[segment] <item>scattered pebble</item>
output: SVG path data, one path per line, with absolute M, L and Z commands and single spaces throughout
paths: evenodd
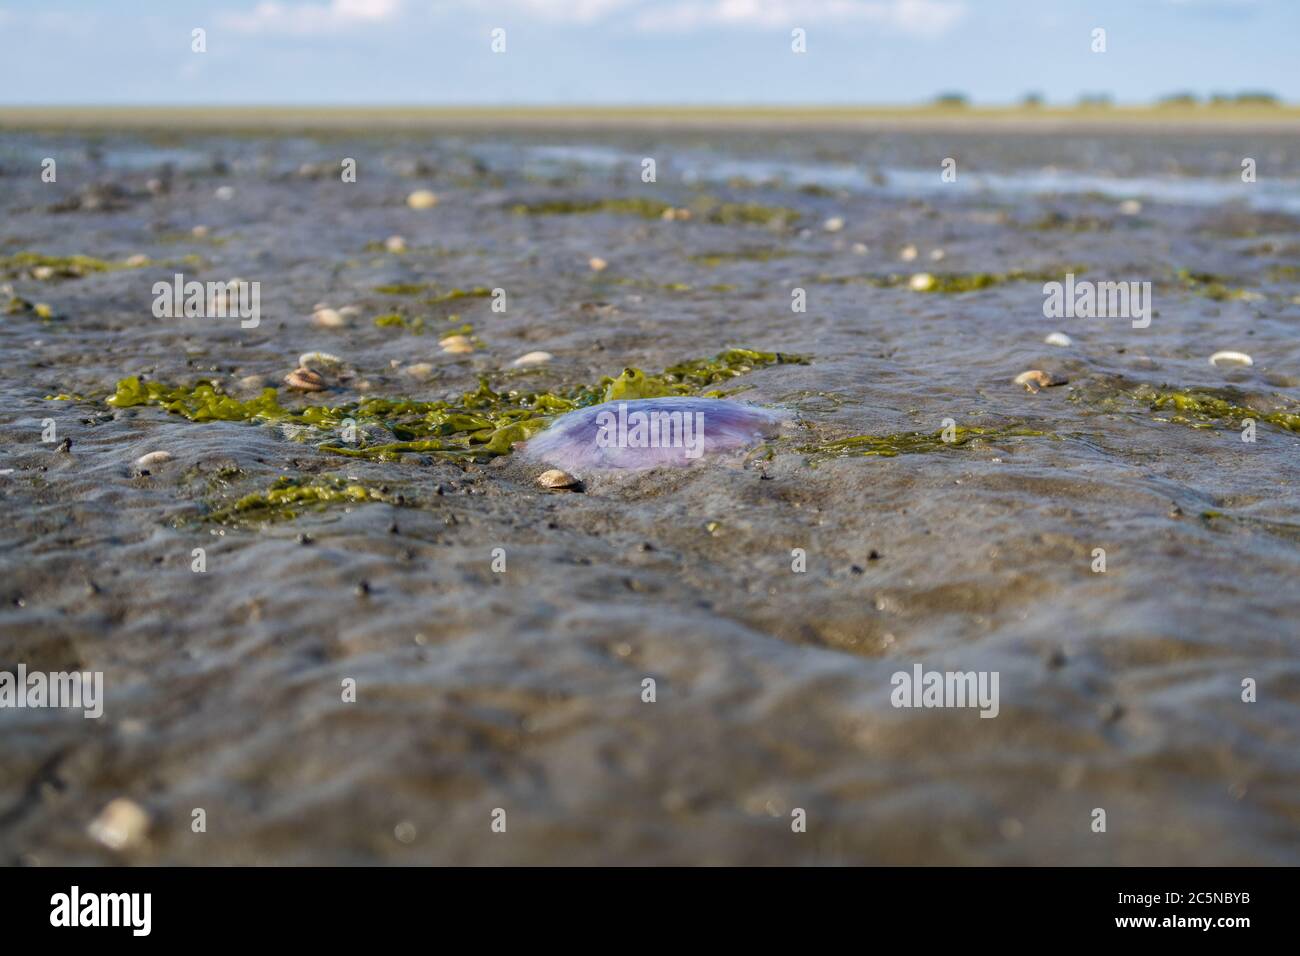
M 844 228 L 845 222 L 842 217 L 835 216 L 825 220 L 823 224 L 823 229 L 828 232 L 839 232 Z
M 215 192 L 215 197 L 219 200 L 224 201 L 228 201 L 234 198 L 235 192 L 233 187 L 226 185 L 218 188 Z
M 1042 388 L 1063 384 L 1065 380 L 1059 380 L 1040 370 L 1028 370 L 1021 373 L 1014 379 L 1014 383 L 1025 387 L 1031 394 L 1036 393 Z
M 663 211 L 661 218 L 667 221 L 685 221 L 691 219 L 692 215 L 691 210 L 684 208 L 668 208 Z
M 851 247 L 852 252 L 858 255 L 865 255 L 869 253 L 869 248 L 866 244 L 858 242 L 853 244 Z
M 46 265 L 39 265 L 31 269 L 31 274 L 34 279 L 44 281 L 50 279 L 54 276 L 54 269 Z
M 426 380 L 431 376 L 434 370 L 434 366 L 429 363 L 416 363 L 403 368 L 402 373 L 417 380 Z
M 150 821 L 147 813 L 140 805 L 129 799 L 119 797 L 109 802 L 87 828 L 88 835 L 97 842 L 113 850 L 127 849 L 142 842 L 148 829 Z
M 924 292 L 931 290 L 935 284 L 935 279 L 930 273 L 917 273 L 912 276 L 909 282 L 909 286 L 913 291 Z
M 1122 215 L 1133 216 L 1137 215 L 1141 212 L 1143 207 L 1141 201 L 1130 199 L 1120 203 L 1119 207 L 1119 211 Z
M 267 387 L 267 379 L 264 375 L 253 374 L 240 379 L 238 384 L 243 388 L 248 389 L 261 389 Z
M 544 472 L 537 477 L 537 482 L 542 488 L 561 490 L 576 489 L 580 488 L 582 484 L 581 480 L 570 474 L 558 469 L 552 469 Z
M 608 264 L 603 258 L 597 257 L 593 257 L 589 259 L 588 265 L 593 272 L 599 272 L 604 270 Z
M 135 466 L 144 468 L 171 461 L 173 457 L 172 454 L 166 451 L 154 451 L 141 456 L 135 460 Z
M 128 267 L 136 268 L 148 265 L 150 261 L 149 256 L 142 254 L 134 254 L 126 259 L 124 264 Z
M 340 328 L 347 324 L 343 315 L 339 311 L 329 308 L 322 308 L 316 310 L 313 314 L 313 322 L 318 326 L 326 328 Z
M 406 239 L 399 235 L 395 235 L 387 238 L 384 243 L 385 248 L 388 252 L 395 253 L 404 253 L 407 249 Z
M 1215 366 L 1222 365 L 1232 365 L 1253 366 L 1253 360 L 1250 355 L 1242 352 L 1234 351 L 1219 351 L 1210 356 L 1209 363 Z
M 208 227 L 204 225 L 195 225 L 191 231 L 191 235 L 195 238 L 205 238 L 209 235 L 210 231 Z
M 301 367 L 287 375 L 284 381 L 292 388 L 302 391 L 323 391 L 326 387 L 322 377 L 309 369 Z
M 525 367 L 545 364 L 551 361 L 554 357 L 551 353 L 543 351 L 534 351 L 526 354 L 514 360 L 512 364 L 517 367 Z
M 1072 345 L 1072 340 L 1067 334 L 1059 332 L 1053 332 L 1046 336 L 1044 340 L 1045 344 L 1062 347 L 1068 347 Z
M 942 261 L 946 256 L 946 252 L 940 248 L 933 249 L 930 254 L 930 259 L 933 261 Z
M 900 250 L 899 257 L 902 261 L 914 261 L 918 256 L 918 251 L 915 245 L 909 245 L 904 247 Z
M 423 189 L 412 192 L 407 198 L 407 204 L 410 208 L 418 210 L 430 209 L 437 205 L 438 201 L 437 195 L 430 190 Z

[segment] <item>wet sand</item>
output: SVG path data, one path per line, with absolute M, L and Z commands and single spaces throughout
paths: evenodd
M 1268 421 L 1300 404 L 1299 139 L 1292 131 L 1226 130 L 990 134 L 960 130 L 799 133 L 760 130 L 396 131 L 310 135 L 12 131 L 0 134 L 0 297 L 49 307 L 0 315 L 0 502 L 0 669 L 103 671 L 105 714 L 0 710 L 0 859 L 7 863 L 606 863 L 1293 864 L 1300 861 L 1300 434 Z M 433 401 L 490 385 L 556 393 L 635 367 L 652 372 L 735 347 L 800 356 L 716 384 L 735 398 L 789 410 L 796 423 L 760 453 L 679 470 L 591 476 L 581 494 L 537 487 L 538 464 L 513 455 L 366 460 L 326 451 L 334 437 L 285 422 L 193 422 L 158 407 L 106 404 L 123 377 L 187 386 L 203 378 L 248 399 L 247 376 L 264 376 L 287 408 L 382 397 Z M 1122 318 L 1044 319 L 1043 276 L 1152 281 L 1155 315 L 1145 330 Z M 1000 713 L 891 706 L 891 675 L 915 666 L 1000 674 Z M 260 281 L 262 320 L 154 318 L 152 285 L 179 273 L 201 280 Z M 372 488 L 378 500 L 307 507 L 276 521 L 215 520 L 282 477 Z M 946 419 L 990 435 L 950 445 L 928 439 L 896 457 L 835 454 L 840 438 L 938 433 Z M 86 834 L 87 823 L 114 797 L 133 799 L 151 819 L 144 838 L 116 852 Z M 280 383 L 310 349 L 337 354 L 351 370 L 328 394 L 297 396 Z M 1207 396 L 1260 415 L 1255 443 L 1243 443 L 1240 418 L 1152 407 L 1151 393 Z M 93 256 L 112 268 L 39 279 L 26 253 Z M 912 291 L 916 273 L 988 280 L 974 292 Z M 647 199 L 694 211 L 691 219 L 648 218 L 608 202 Z M 1029 368 L 1069 381 L 1031 395 L 1011 379 Z M 344 328 L 313 325 L 315 305 L 357 309 Z M 437 341 L 468 322 L 476 350 L 447 355 Z M 437 297 L 476 288 L 508 290 L 504 314 L 485 296 Z M 546 367 L 520 371 L 511 361 L 535 349 L 555 355 Z M 1211 366 L 1221 348 L 1252 354 L 1252 367 Z M 942 157 L 959 159 L 956 189 L 938 182 Z M 174 457 L 142 475 L 134 460 L 159 449 Z M 1243 155 L 1259 161 L 1258 190 L 1239 179 Z M 404 203 L 419 187 L 440 197 L 428 211 Z M 658 183 L 642 183 L 640 157 L 658 158 Z M 358 159 L 358 182 L 339 182 L 341 158 Z M 58 183 L 39 180 L 44 156 L 58 157 Z M 45 418 L 71 447 L 40 441 Z M 807 312 L 791 312 L 791 288 L 806 290 Z M 1244 678 L 1258 682 L 1258 702 L 1241 701 Z M 206 810 L 207 833 L 191 832 L 193 809 Z M 507 832 L 491 832 L 493 809 L 506 810 Z

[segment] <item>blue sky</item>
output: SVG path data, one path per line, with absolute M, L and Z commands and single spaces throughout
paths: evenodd
M 839 103 L 900 104 L 927 102 L 939 91 L 960 90 L 979 103 L 1010 103 L 1032 89 L 1053 102 L 1073 103 L 1084 92 L 1108 93 L 1119 102 L 1144 102 L 1167 93 L 1266 90 L 1300 102 L 1300 0 L 0 0 L 0 103 L 335 104 Z M 791 53 L 791 29 L 807 31 L 807 54 Z M 1091 30 L 1107 29 L 1107 52 L 1090 52 Z M 207 53 L 191 52 L 191 30 L 206 29 Z M 506 30 L 506 53 L 491 53 L 492 29 Z

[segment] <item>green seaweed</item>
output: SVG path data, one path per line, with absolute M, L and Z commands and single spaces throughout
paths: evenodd
M 401 500 L 384 489 L 370 487 L 354 480 L 331 476 L 321 476 L 308 478 L 281 476 L 267 490 L 250 493 L 225 506 L 214 509 L 205 516 L 205 521 L 223 524 L 262 524 L 295 519 L 304 510 L 321 510 L 333 505 L 376 501 L 397 504 Z
M 53 256 L 32 252 L 20 252 L 0 259 L 0 273 L 13 276 L 30 273 L 39 268 L 50 268 L 56 278 L 79 278 L 92 273 L 99 273 L 128 267 L 123 264 L 115 263 L 85 255 Z
M 715 268 L 724 264 L 747 261 L 758 262 L 767 262 L 774 259 L 788 257 L 791 253 L 785 250 L 765 247 L 760 248 L 736 250 L 732 251 L 719 251 L 696 254 L 688 257 L 690 261 L 708 268 Z
M 1058 281 L 1067 273 L 1078 275 L 1087 271 L 1081 266 L 1065 266 L 1060 269 L 1035 271 L 1014 269 L 1001 273 L 980 272 L 968 273 L 928 273 L 931 281 L 928 286 L 912 290 L 924 294 L 957 294 L 978 291 L 1013 282 L 1039 282 Z M 821 283 L 848 284 L 863 284 L 879 288 L 889 288 L 910 287 L 914 274 L 889 273 L 841 276 L 818 275 L 814 281 Z
M 637 216 L 647 219 L 662 219 L 665 213 L 676 208 L 672 204 L 650 198 L 633 197 L 629 198 L 586 200 L 566 199 L 517 204 L 511 208 L 516 215 L 563 215 L 605 213 Z M 693 202 L 690 208 L 693 215 L 709 223 L 727 225 L 777 225 L 794 223 L 799 217 L 799 213 L 793 209 L 749 203 L 728 202 L 712 197 L 704 196 Z
M 1244 301 L 1256 301 L 1263 298 L 1262 294 L 1242 288 L 1230 286 L 1228 278 L 1209 273 L 1195 272 L 1184 268 L 1178 270 L 1176 274 L 1178 281 L 1187 289 L 1198 295 L 1217 301 L 1239 300 Z
M 1141 386 L 1132 393 L 1135 400 L 1148 404 L 1153 410 L 1162 411 L 1171 410 L 1175 412 L 1170 421 L 1195 427 L 1211 427 L 1216 424 L 1239 423 L 1245 419 L 1266 422 L 1288 431 L 1300 432 L 1300 411 L 1259 411 L 1206 391 L 1182 390 Z
M 421 294 L 429 290 L 434 283 L 396 283 L 376 286 L 374 291 L 382 295 L 399 296 L 411 296 Z
M 943 451 L 973 443 L 996 442 L 1018 437 L 1043 437 L 1060 440 L 1052 433 L 1020 426 L 985 427 L 977 426 L 955 426 L 950 440 L 944 438 L 944 428 L 933 432 L 906 432 L 882 435 L 858 435 L 800 447 L 800 451 L 820 458 L 851 457 L 895 457 L 900 455 Z
M 595 384 L 548 392 L 494 391 L 485 379 L 457 400 L 421 401 L 372 397 L 334 407 L 314 404 L 296 410 L 280 405 L 275 388 L 264 389 L 257 398 L 242 400 L 226 395 L 219 386 L 203 380 L 192 386 L 172 386 L 133 377 L 121 380 L 108 402 L 116 408 L 155 405 L 191 421 L 282 422 L 335 432 L 348 420 L 360 425 L 377 425 L 389 431 L 398 441 L 365 446 L 327 442 L 320 449 L 348 457 L 395 461 L 407 453 L 428 453 L 446 457 L 489 458 L 510 453 L 514 444 L 545 428 L 556 415 L 605 401 L 669 395 L 718 394 L 705 389 L 761 367 L 776 364 L 803 364 L 806 358 L 733 347 L 709 359 L 688 360 L 651 376 L 637 369 L 625 369 L 617 378 L 603 377 Z

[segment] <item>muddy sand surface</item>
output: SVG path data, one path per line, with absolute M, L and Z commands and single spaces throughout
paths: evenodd
M 0 709 L 0 859 L 7 863 L 600 863 L 1297 864 L 1300 848 L 1300 136 L 1275 132 L 1099 134 L 648 132 L 600 130 L 494 136 L 482 131 L 327 135 L 7 132 L 0 136 L 0 600 L 0 670 L 102 671 L 105 713 Z M 788 412 L 784 432 L 749 453 L 641 473 L 584 475 L 582 492 L 544 490 L 512 440 L 546 421 L 534 395 L 581 405 L 639 381 L 685 393 L 718 393 Z M 1152 282 L 1150 326 L 1121 317 L 1045 319 L 1043 284 L 1077 279 Z M 894 708 L 891 675 L 914 668 L 999 674 L 999 710 Z M 259 282 L 261 319 L 155 317 L 153 285 L 179 274 L 201 281 Z M 140 806 L 149 825 L 117 850 L 86 832 L 98 812 L 119 796 Z M 320 392 L 293 392 L 282 380 L 310 350 L 336 355 Z M 1033 368 L 1062 383 L 1032 393 L 1011 380 Z M 1248 352 L 1254 365 L 1210 364 L 1218 350 Z M 1240 182 L 1241 157 L 1257 159 L 1259 182 Z M 417 188 L 438 194 L 432 209 L 407 206 Z M 940 182 L 942 158 L 957 158 L 958 182 Z M 512 361 L 536 350 L 554 358 L 525 369 Z M 57 159 L 57 182 L 40 181 L 42 158 Z M 657 182 L 641 181 L 644 157 L 657 159 Z M 343 159 L 357 160 L 357 182 L 341 182 Z

